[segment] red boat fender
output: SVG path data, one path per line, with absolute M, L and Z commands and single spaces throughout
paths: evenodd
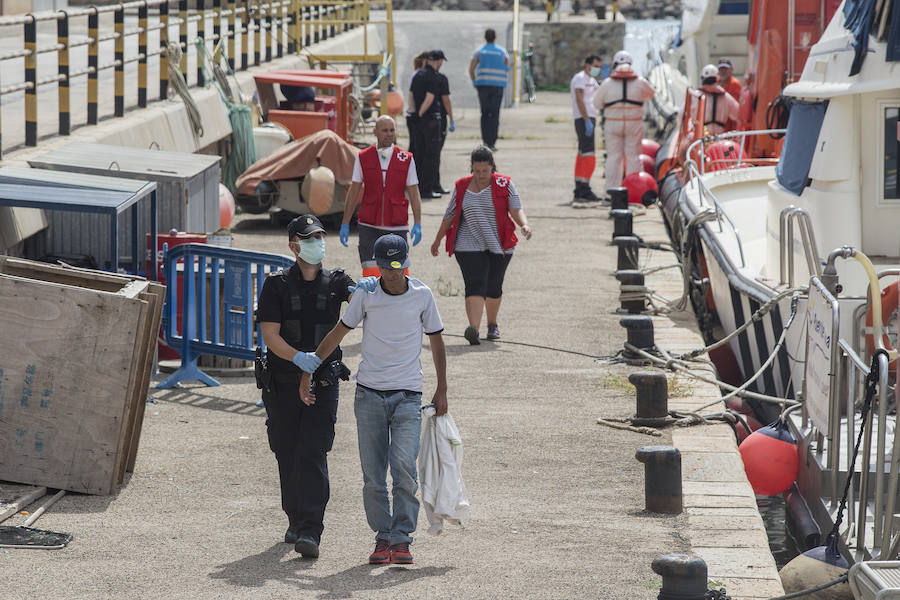
M 655 174 L 655 162 L 652 157 L 642 153 L 639 156 L 643 171 L 648 174 L 652 176 Z
M 641 153 L 655 159 L 658 152 L 660 148 L 660 144 L 652 140 L 648 139 L 642 139 L 641 146 Z
M 707 170 L 716 171 L 734 167 L 737 163 L 740 154 L 738 145 L 732 140 L 719 140 L 706 147 L 705 152 L 705 157 L 707 160 Z
M 793 436 L 784 422 L 779 420 L 754 432 L 740 444 L 739 450 L 743 460 L 747 478 L 756 494 L 771 496 L 779 494 L 788 489 L 797 477 L 799 461 L 797 446 Z
M 645 172 L 640 172 L 632 173 L 625 177 L 622 184 L 628 191 L 628 200 L 630 204 L 642 204 L 645 206 L 651 206 L 658 198 L 658 186 L 653 176 Z

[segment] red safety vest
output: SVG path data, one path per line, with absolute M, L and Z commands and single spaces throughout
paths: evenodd
M 516 225 L 509 215 L 509 177 L 495 173 L 491 177 L 491 194 L 494 206 L 499 240 L 504 251 L 514 248 L 518 240 L 515 234 Z M 472 175 L 457 180 L 455 188 L 455 213 L 453 225 L 448 230 L 446 236 L 446 249 L 449 255 L 453 254 L 456 236 L 462 212 L 462 202 L 467 188 L 472 179 Z
M 364 224 L 376 226 L 404 226 L 408 224 L 408 200 L 406 196 L 406 182 L 412 156 L 413 155 L 395 146 L 383 181 L 381 164 L 376 147 L 372 145 L 359 153 L 360 166 L 362 170 L 364 190 L 357 221 Z

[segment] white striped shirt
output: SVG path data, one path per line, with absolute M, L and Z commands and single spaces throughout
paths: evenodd
M 493 203 L 490 184 L 484 189 L 477 193 L 466 189 L 462 204 L 462 212 L 454 245 L 455 251 L 468 252 L 480 252 L 487 251 L 497 254 L 504 254 L 498 234 L 495 208 Z M 517 210 L 522 208 L 521 200 L 514 185 L 510 180 L 509 187 L 509 210 Z M 456 189 L 454 186 L 449 203 L 443 218 L 446 220 L 455 218 L 456 208 Z M 508 249 L 506 253 L 512 253 L 514 249 Z

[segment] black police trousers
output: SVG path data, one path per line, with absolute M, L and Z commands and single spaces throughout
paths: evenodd
M 438 172 L 440 155 L 442 143 L 441 121 L 439 113 L 430 112 L 419 119 L 415 127 L 415 139 L 414 146 L 416 150 L 414 157 L 416 163 L 420 194 L 425 194 L 436 191 L 439 178 Z
M 315 403 L 307 407 L 299 398 L 299 378 L 275 374 L 269 390 L 263 390 L 263 400 L 267 414 L 266 424 L 270 449 L 275 453 L 279 471 L 282 507 L 288 517 L 290 528 L 301 535 L 308 535 L 318 542 L 322 535 L 324 514 L 330 495 L 327 455 L 333 444 L 338 403 L 338 385 L 314 386 Z

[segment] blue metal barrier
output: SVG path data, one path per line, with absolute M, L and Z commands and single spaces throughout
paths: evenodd
M 163 330 L 167 341 L 172 347 L 180 350 L 182 362 L 178 370 L 157 385 L 158 389 L 168 389 L 185 380 L 197 380 L 211 386 L 219 386 L 218 382 L 200 370 L 196 363 L 200 354 L 212 354 L 254 361 L 256 344 L 264 347 L 260 326 L 253 327 L 255 303 L 267 274 L 294 265 L 294 259 L 284 256 L 192 243 L 179 245 L 170 250 L 164 245 L 163 263 L 167 286 L 163 318 Z M 178 262 L 183 264 L 182 278 L 178 276 Z M 220 302 L 224 304 L 224 320 L 220 314 Z M 181 332 L 178 326 L 179 311 L 182 317 Z M 180 296 L 183 305 L 177 305 Z

